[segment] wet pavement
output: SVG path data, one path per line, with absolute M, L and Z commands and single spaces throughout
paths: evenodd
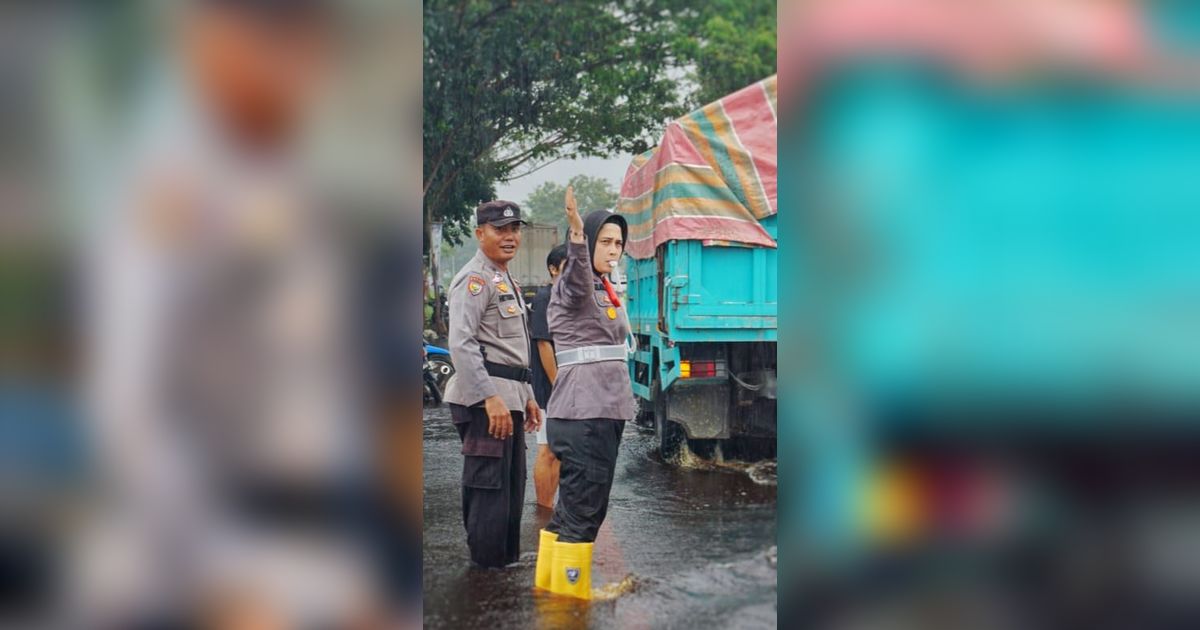
M 608 515 L 595 544 L 593 586 L 621 593 L 610 600 L 586 603 L 535 593 L 532 587 L 538 532 L 550 518 L 550 511 L 537 507 L 532 482 L 535 436 L 527 434 L 529 479 L 527 484 L 520 563 L 503 571 L 470 568 L 461 517 L 459 486 L 462 462 L 459 441 L 446 408 L 426 410 L 424 436 L 424 627 L 429 628 L 685 628 L 776 628 L 776 491 L 773 466 L 712 465 L 691 460 L 682 468 L 661 462 L 654 449 L 655 437 L 628 423 L 622 441 Z

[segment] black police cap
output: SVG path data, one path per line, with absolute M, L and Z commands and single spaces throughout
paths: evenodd
M 500 227 L 516 222 L 527 224 L 522 218 L 520 207 L 514 202 L 499 200 L 485 202 L 476 208 L 476 222 L 478 227 L 489 223 L 495 226 Z

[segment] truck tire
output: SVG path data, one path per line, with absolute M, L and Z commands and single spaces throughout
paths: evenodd
M 686 437 L 681 427 L 668 419 L 667 412 L 669 403 L 667 393 L 659 390 L 657 381 L 652 389 L 655 393 L 654 408 L 654 419 L 655 433 L 657 437 L 660 456 L 667 462 L 672 462 L 677 458 L 680 448 Z
M 647 432 L 655 430 L 655 418 L 654 405 L 640 396 L 635 395 L 635 412 L 634 425 Z
M 714 459 L 718 444 L 724 443 L 722 440 L 710 439 L 689 439 L 686 440 L 689 449 L 693 455 L 706 460 Z

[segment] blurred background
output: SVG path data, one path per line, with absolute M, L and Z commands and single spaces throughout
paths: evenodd
M 170 1 L 15 3 L 4 8 L 0 86 L 4 134 L 0 224 L 0 612 L 5 627 L 389 627 L 419 623 L 420 443 L 417 342 L 420 321 L 420 5 L 402 2 L 298 0 L 174 0 Z
M 780 166 L 780 230 L 801 245 L 783 249 L 782 293 L 780 440 L 782 574 L 784 618 L 816 627 L 949 628 L 1113 628 L 1190 627 L 1200 618 L 1199 530 L 1200 344 L 1200 186 L 1200 98 L 1196 58 L 1200 13 L 1195 3 L 1167 1 L 911 1 L 836 0 L 783 3 L 780 8 Z

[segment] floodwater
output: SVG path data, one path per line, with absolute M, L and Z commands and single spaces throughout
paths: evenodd
M 628 422 L 622 441 L 607 519 L 599 533 L 594 552 L 593 587 L 612 594 L 609 599 L 587 603 L 536 593 L 532 587 L 539 529 L 549 520 L 550 512 L 536 506 L 532 482 L 535 436 L 527 434 L 529 466 L 520 563 L 501 571 L 470 568 L 461 517 L 459 485 L 462 461 L 459 441 L 446 408 L 426 410 L 424 436 L 424 627 L 429 628 L 684 628 L 776 628 L 776 491 L 773 462 L 745 465 L 688 460 L 682 467 L 664 464 L 654 450 L 655 438 Z

